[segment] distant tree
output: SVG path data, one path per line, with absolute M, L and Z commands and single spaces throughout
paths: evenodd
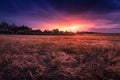
M 32 30 L 35 32 L 42 32 L 42 30 L 38 29 L 36 30 Z
M 77 34 L 96 34 L 96 32 L 91 32 L 85 31 L 79 32 L 79 31 L 75 33 Z
M 13 24 L 9 26 L 9 30 L 13 31 L 12 32 L 12 34 L 17 34 L 18 28 L 15 24 Z
M 28 31 L 32 30 L 33 29 L 28 27 L 28 26 L 23 25 L 18 27 L 19 30 Z
M 64 34 L 64 31 L 59 31 L 60 34 Z
M 23 26 L 19 26 L 18 29 L 17 33 L 20 34 L 30 34 L 30 33 L 32 30 L 32 28 L 27 27 L 29 26 L 21 25 Z
M 7 34 L 29 34 L 32 30 L 33 29 L 29 27 L 24 25 L 20 26 L 16 26 L 15 24 L 9 24 L 5 22 L 1 22 L 0 25 L 0 33 Z
M 38 29 L 39 30 L 32 30 L 31 33 L 35 35 L 41 35 L 43 33 L 42 30 Z
M 51 31 L 49 30 L 45 30 L 42 32 L 47 33 L 51 33 Z
M 0 25 L 0 33 L 9 33 L 9 24 L 5 22 L 1 22 Z
M 53 29 L 52 32 L 55 33 L 59 33 L 59 29 Z
M 9 24 L 5 22 L 1 22 L 0 25 L 4 28 L 10 27 L 9 26 Z

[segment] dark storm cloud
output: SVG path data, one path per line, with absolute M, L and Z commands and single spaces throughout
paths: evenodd
M 9 14 L 14 13 L 16 13 L 20 11 L 23 11 L 31 9 L 35 6 L 37 5 L 38 7 L 43 8 L 44 8 L 44 9 L 48 7 L 49 4 L 49 7 L 52 7 L 59 11 L 61 11 L 71 13 L 79 13 L 87 11 L 98 12 L 106 12 L 116 10 L 120 8 L 120 0 L 0 0 L 0 11 L 4 13 L 7 12 L 9 12 Z
M 107 12 L 119 9 L 120 7 L 120 1 L 118 0 L 49 0 L 52 6 L 58 10 L 65 11 L 71 13 L 79 13 L 87 11 L 97 12 L 101 12 L 99 13 L 103 12 Z

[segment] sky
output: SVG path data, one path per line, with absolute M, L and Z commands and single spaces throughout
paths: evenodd
M 12 24 L 21 25 L 26 25 L 34 29 L 39 29 L 43 30 L 46 29 L 50 30 L 55 29 L 59 29 L 65 31 L 88 31 L 97 32 L 116 33 L 120 33 L 120 0 L 0 0 L 0 22 L 4 21 Z

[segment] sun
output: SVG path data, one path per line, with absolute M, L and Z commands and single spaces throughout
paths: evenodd
M 60 30 L 65 31 L 76 32 L 80 30 L 81 28 L 81 26 L 79 25 L 68 25 L 66 26 L 61 26 L 61 28 L 59 28 Z
M 76 26 L 69 26 L 68 29 L 69 31 L 76 32 L 78 29 L 78 27 Z
M 73 26 L 69 28 L 72 30 L 76 30 L 78 28 Z

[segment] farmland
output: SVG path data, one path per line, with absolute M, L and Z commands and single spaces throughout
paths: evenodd
M 120 35 L 114 35 L 94 34 L 89 35 L 85 35 L 62 36 L 49 36 L 29 35 L 0 35 L 0 80 L 120 80 Z

